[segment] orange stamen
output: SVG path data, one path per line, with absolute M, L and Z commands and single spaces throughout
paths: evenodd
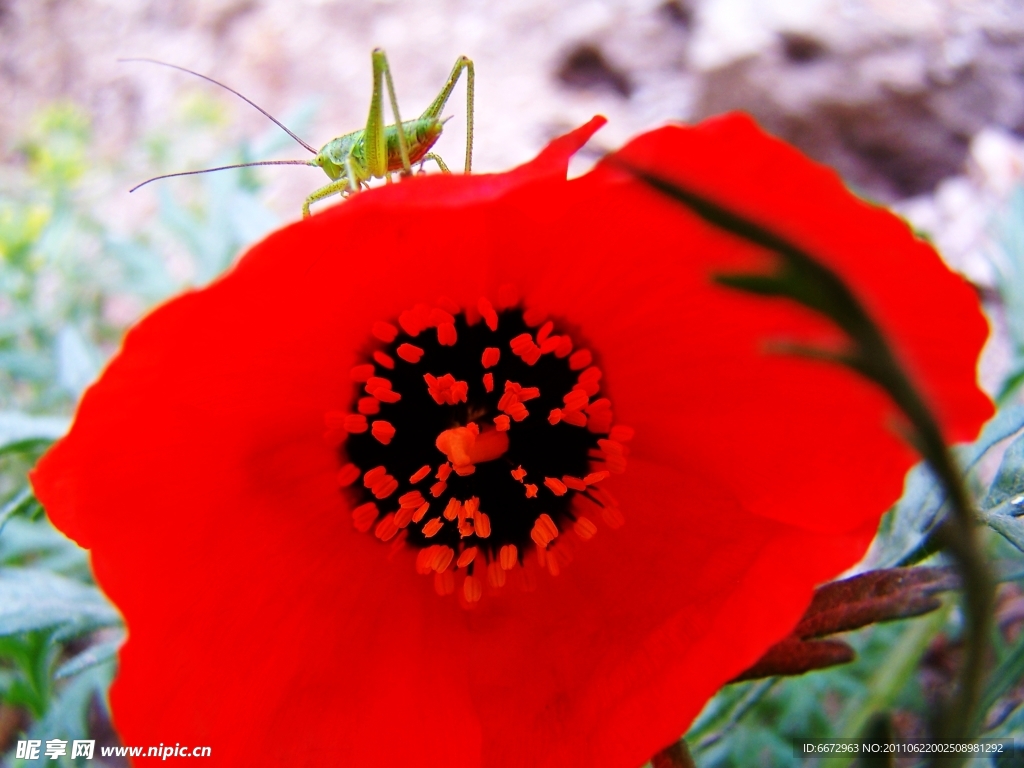
M 360 397 L 357 405 L 357 409 L 360 414 L 367 415 L 375 415 L 379 413 L 380 409 L 380 402 L 374 397 L 368 397 Z
M 350 370 L 350 377 L 352 381 L 359 382 L 364 382 L 374 375 L 375 369 L 373 365 L 368 363 L 355 366 Z
M 464 568 L 472 563 L 479 551 L 477 547 L 469 547 L 462 552 L 457 561 L 457 568 Z
M 431 468 L 429 464 L 426 464 L 414 473 L 409 479 L 410 484 L 414 484 L 417 483 L 426 477 L 430 472 Z
M 376 439 L 382 444 L 387 445 L 391 442 L 396 432 L 394 426 L 389 422 L 381 420 L 377 420 L 372 423 L 371 428 L 371 432 Z
M 499 553 L 500 564 L 503 570 L 510 570 L 516 566 L 518 559 L 517 546 L 512 544 L 502 546 Z
M 500 361 L 500 349 L 496 347 L 486 347 L 483 353 L 481 360 L 482 365 L 485 369 L 494 367 Z
M 428 538 L 432 537 L 439 532 L 443 525 L 443 521 L 439 518 L 433 518 L 424 525 L 422 531 L 423 535 Z
M 414 345 L 403 343 L 396 350 L 397 355 L 403 360 L 411 364 L 417 364 L 424 355 L 424 350 Z
M 354 463 L 348 463 L 339 470 L 337 477 L 337 481 L 340 487 L 346 487 L 354 483 L 360 477 L 360 470 Z
M 452 594 L 455 588 L 455 579 L 454 572 L 450 571 L 446 571 L 442 573 L 435 573 L 434 580 L 434 587 L 437 594 L 441 596 L 446 596 Z
M 378 350 L 373 352 L 373 359 L 380 365 L 387 369 L 394 369 L 395 363 L 392 357 L 382 351 Z
M 574 532 L 584 541 L 590 540 L 597 533 L 597 527 L 590 519 L 584 516 L 579 516 L 574 524 Z
M 358 532 L 367 533 L 380 513 L 375 503 L 368 502 L 358 506 L 352 510 L 353 523 Z
M 564 496 L 568 489 L 566 485 L 560 480 L 556 478 L 545 477 L 544 482 L 545 486 L 549 488 L 556 496 Z
M 372 334 L 380 340 L 386 343 L 391 343 L 396 337 L 398 333 L 398 328 L 388 322 L 378 321 L 372 325 Z

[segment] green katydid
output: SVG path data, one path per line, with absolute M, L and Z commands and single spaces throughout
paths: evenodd
M 430 151 L 442 133 L 444 122 L 440 116 L 463 70 L 467 70 L 467 123 L 465 173 L 470 173 L 473 141 L 474 63 L 464 55 L 458 58 L 447 81 L 438 95 L 417 119 L 401 121 L 391 74 L 384 51 L 378 48 L 372 52 L 373 88 L 369 113 L 365 128 L 334 138 L 317 151 L 259 106 L 233 89 L 211 78 L 176 65 L 150 59 L 125 59 L 121 61 L 143 61 L 169 67 L 195 75 L 228 90 L 254 107 L 276 124 L 316 157 L 311 160 L 284 160 L 249 162 L 199 170 L 167 174 L 151 178 L 132 188 L 132 192 L 150 182 L 165 178 L 262 165 L 307 165 L 321 167 L 332 181 L 308 196 L 302 206 L 303 219 L 308 217 L 310 204 L 335 194 L 349 195 L 363 189 L 372 178 L 383 178 L 390 182 L 392 173 L 399 172 L 403 176 L 412 175 L 412 164 L 433 160 L 445 174 L 451 172 L 441 158 Z M 382 86 L 386 86 L 395 123 L 389 126 L 384 123 Z

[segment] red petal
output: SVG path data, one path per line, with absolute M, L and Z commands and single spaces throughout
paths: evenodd
M 426 176 L 369 192 L 268 237 L 219 283 L 166 304 L 128 333 L 123 351 L 82 401 L 72 432 L 41 461 L 32 481 L 56 525 L 92 551 L 97 579 L 125 614 L 130 635 L 112 697 L 115 720 L 125 743 L 207 743 L 223 765 L 317 765 L 326 744 L 337 763 L 490 766 L 637 765 L 681 733 L 714 689 L 749 665 L 794 627 L 815 585 L 846 568 L 864 552 L 881 512 L 896 498 L 913 455 L 887 427 L 894 409 L 874 387 L 836 366 L 765 352 L 765 339 L 835 342 L 837 333 L 818 317 L 782 301 L 761 301 L 711 284 L 715 271 L 764 265 L 764 257 L 605 165 L 572 183 L 563 180 L 569 157 L 599 125 L 594 122 L 553 143 L 537 160 L 503 176 Z M 593 351 L 620 420 L 636 429 L 628 473 L 602 481 L 621 501 L 627 524 L 616 533 L 603 528 L 556 579 L 543 574 L 536 592 L 481 601 L 471 613 L 435 595 L 433 582 L 416 574 L 410 550 L 394 556 L 371 535 L 357 533 L 337 484 L 338 458 L 322 439 L 324 413 L 350 409 L 351 371 L 375 324 L 440 295 L 470 308 L 505 284 L 515 284 L 527 303 L 581 328 L 580 348 Z M 954 438 L 971 438 L 991 408 L 974 384 L 974 365 L 985 331 L 975 299 L 901 223 L 849 196 L 831 174 L 733 116 L 693 129 L 669 128 L 640 138 L 622 156 L 696 187 L 802 243 L 847 277 L 884 326 Z

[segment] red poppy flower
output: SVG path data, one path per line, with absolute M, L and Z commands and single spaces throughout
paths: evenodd
M 96 578 L 125 615 L 130 632 L 111 697 L 116 724 L 126 744 L 209 744 L 216 765 L 637 766 L 681 734 L 709 696 L 790 631 L 808 604 L 813 586 L 837 575 L 860 558 L 915 457 L 890 427 L 895 409 L 878 389 L 839 366 L 770 351 L 773 339 L 835 345 L 839 334 L 820 317 L 787 301 L 754 298 L 713 284 L 716 273 L 763 268 L 767 255 L 708 224 L 606 162 L 578 180 L 564 179 L 569 157 L 602 123 L 598 120 L 552 143 L 535 161 L 504 175 L 424 177 L 373 190 L 268 237 L 216 284 L 168 302 L 128 333 L 123 349 L 80 405 L 72 430 L 42 461 L 32 480 L 55 524 L 92 552 Z M 937 414 L 948 440 L 971 439 L 992 408 L 975 384 L 975 364 L 987 330 L 971 290 L 896 218 L 849 195 L 834 174 L 759 131 L 746 117 L 730 116 L 692 128 L 669 127 L 643 135 L 617 157 L 681 182 L 800 244 L 843 276 L 877 319 Z

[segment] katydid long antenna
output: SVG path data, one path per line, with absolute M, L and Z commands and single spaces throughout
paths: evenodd
M 198 77 L 214 84 L 234 94 L 252 106 L 282 129 L 292 138 L 312 154 L 317 155 L 317 150 L 304 141 L 282 123 L 258 105 L 237 91 L 222 83 L 210 77 L 177 65 L 149 58 L 121 58 L 117 62 L 142 62 L 151 63 L 175 69 Z M 222 170 L 218 168 L 208 170 Z M 226 166 L 227 168 L 239 166 Z M 183 174 L 170 174 L 174 176 Z
M 130 193 L 151 182 L 166 178 L 199 174 L 208 173 L 223 170 L 256 166 L 275 165 L 303 165 L 310 166 L 315 164 L 310 161 L 300 160 L 270 160 L 228 165 L 205 169 L 182 172 L 171 173 L 153 177 L 142 182 L 129 190 Z

